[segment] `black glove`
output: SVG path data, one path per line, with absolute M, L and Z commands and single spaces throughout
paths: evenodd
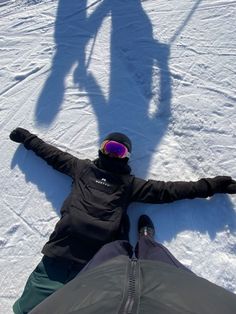
M 15 129 L 10 133 L 10 136 L 9 136 L 12 141 L 19 143 L 24 143 L 25 139 L 32 134 L 27 130 L 19 127 Z
M 213 193 L 224 193 L 235 194 L 236 192 L 236 181 L 234 180 L 229 176 L 216 176 L 218 177 L 208 179 L 209 183 L 210 183 L 211 187 Z

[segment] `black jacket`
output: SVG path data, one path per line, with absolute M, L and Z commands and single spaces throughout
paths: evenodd
M 73 181 L 71 192 L 64 202 L 61 211 L 61 217 L 49 239 L 42 251 L 46 256 L 68 258 L 78 262 L 82 262 L 92 257 L 95 252 L 101 245 L 114 239 L 120 225 L 121 220 L 131 202 L 155 203 L 165 203 L 187 198 L 190 199 L 198 197 L 207 197 L 212 195 L 211 179 L 202 179 L 196 182 L 167 182 L 151 180 L 147 181 L 136 177 L 128 173 L 119 174 L 99 168 L 96 161 L 87 160 L 81 160 L 46 143 L 34 135 L 30 135 L 24 142 L 25 147 L 33 151 L 55 169 L 71 177 Z M 80 247 L 86 244 L 86 247 Z
M 213 284 L 206 280 L 199 277 L 192 273 L 161 262 L 144 260 L 131 260 L 125 256 L 119 256 L 90 270 L 82 272 L 74 279 L 63 287 L 50 296 L 44 301 L 33 309 L 29 314 L 49 314 L 53 313 L 62 314 L 102 314 L 106 313 L 113 314 L 225 314 L 236 314 L 236 296 L 220 287 Z

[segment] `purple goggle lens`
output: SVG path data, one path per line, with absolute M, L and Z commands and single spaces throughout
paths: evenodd
M 130 154 L 126 146 L 118 142 L 114 141 L 104 141 L 101 146 L 101 151 L 105 154 L 109 155 L 113 157 L 119 158 L 123 158 L 128 157 L 129 159 Z

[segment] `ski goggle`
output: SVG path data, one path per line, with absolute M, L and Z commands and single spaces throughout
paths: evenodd
M 109 140 L 105 140 L 101 145 L 101 152 L 112 157 L 119 158 L 125 158 L 125 157 L 129 158 L 130 156 L 130 154 L 127 148 L 124 144 L 115 141 Z

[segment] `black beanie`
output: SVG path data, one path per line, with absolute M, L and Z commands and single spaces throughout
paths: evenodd
M 132 143 L 131 141 L 125 134 L 117 132 L 113 132 L 115 133 L 111 133 L 106 136 L 103 141 L 110 140 L 111 140 L 124 144 L 127 148 L 130 153 L 131 153 L 132 149 Z

